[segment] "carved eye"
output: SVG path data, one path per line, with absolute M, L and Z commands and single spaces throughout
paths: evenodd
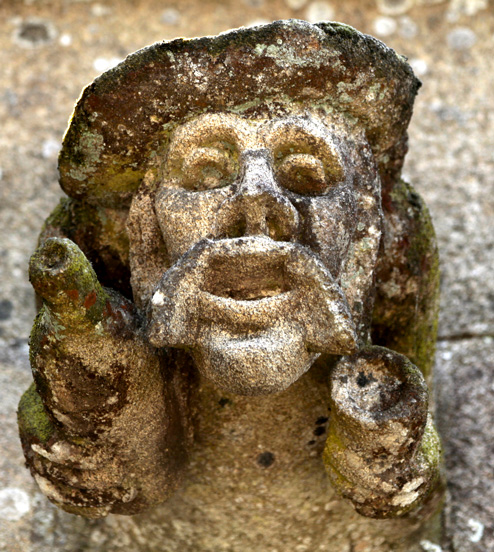
M 327 169 L 321 160 L 311 154 L 305 153 L 293 153 L 285 156 L 278 162 L 276 172 L 278 183 L 289 190 L 298 194 L 305 195 L 323 195 L 336 181 L 328 173 Z
M 183 161 L 181 175 L 181 184 L 186 188 L 197 191 L 209 190 L 226 186 L 232 183 L 236 178 L 238 171 L 236 159 L 233 151 L 229 148 L 213 145 L 209 145 L 204 147 L 199 147 L 193 150 Z

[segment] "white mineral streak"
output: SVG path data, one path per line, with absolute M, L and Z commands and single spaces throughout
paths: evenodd
M 31 447 L 32 450 L 39 455 L 44 457 L 48 459 L 51 459 L 51 454 L 38 444 L 32 444 Z
M 153 296 L 152 300 L 152 304 L 155 306 L 163 306 L 164 304 L 164 300 L 165 296 L 164 295 L 161 291 L 157 291 Z
M 22 518 L 30 509 L 30 502 L 28 494 L 22 490 L 17 488 L 5 488 L 0 491 L 0 519 L 8 521 L 16 521 Z
M 439 545 L 435 544 L 428 540 L 423 540 L 419 543 L 424 551 L 425 552 L 442 552 L 442 549 Z
M 52 411 L 56 419 L 60 422 L 65 425 L 70 425 L 71 423 L 71 418 L 57 410 L 53 409 Z
M 477 520 L 470 518 L 467 523 L 467 524 L 472 531 L 472 533 L 469 537 L 470 542 L 474 543 L 478 543 L 482 539 L 485 527 L 483 523 Z
M 392 504 L 401 507 L 405 507 L 411 504 L 419 497 L 420 493 L 416 489 L 425 481 L 423 477 L 419 477 L 411 481 L 405 485 L 400 493 L 394 496 L 392 500 Z
M 118 401 L 118 395 L 113 395 L 107 399 L 106 404 L 109 405 L 116 404 Z
M 60 463 L 66 460 L 71 458 L 73 451 L 72 447 L 66 442 L 62 441 L 58 441 L 52 445 L 50 450 L 47 450 L 43 447 L 37 444 L 32 444 L 31 447 L 33 451 L 51 461 L 56 463 Z
M 43 477 L 37 474 L 34 474 L 34 477 L 40 489 L 47 497 L 60 502 L 64 502 L 63 497 L 56 488 L 50 481 Z

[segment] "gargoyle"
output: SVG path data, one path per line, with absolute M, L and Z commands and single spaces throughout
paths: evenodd
M 414 98 L 420 84 L 404 59 L 378 41 L 342 24 L 283 21 L 264 26 L 232 31 L 216 37 L 158 43 L 133 54 L 88 86 L 77 104 L 59 157 L 60 183 L 67 195 L 45 223 L 30 265 L 30 279 L 43 305 L 35 321 L 30 344 L 34 383 L 20 401 L 19 426 L 27 464 L 46 496 L 65 510 L 90 517 L 138 513 L 169 498 L 186 478 L 206 482 L 219 497 L 225 487 L 240 494 L 256 468 L 267 474 L 263 484 L 269 486 L 269 470 L 279 469 L 279 476 L 319 481 L 325 469 L 334 488 L 365 516 L 381 518 L 402 516 L 431 502 L 440 487 L 440 445 L 428 408 L 427 384 L 434 356 L 438 294 L 438 257 L 429 215 L 419 195 L 400 178 Z M 304 449 L 294 444 L 313 432 L 314 417 L 323 443 L 312 438 Z

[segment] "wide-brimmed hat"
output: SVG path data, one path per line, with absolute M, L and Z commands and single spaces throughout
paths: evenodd
M 405 59 L 379 41 L 346 25 L 326 22 L 313 25 L 299 20 L 287 20 L 256 27 L 237 29 L 217 36 L 157 43 L 131 54 L 120 64 L 100 76 L 84 90 L 77 104 L 64 139 L 59 159 L 60 183 L 67 195 L 104 206 L 124 206 L 129 204 L 145 173 L 161 154 L 174 128 L 190 118 L 206 112 L 230 112 L 252 117 L 288 113 L 293 105 L 339 113 L 362 128 L 378 160 L 393 158 L 396 164 L 396 146 L 403 142 L 412 111 L 413 101 L 420 84 Z

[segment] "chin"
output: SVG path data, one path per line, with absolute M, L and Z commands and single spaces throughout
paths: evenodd
M 356 329 L 346 296 L 327 268 L 314 253 L 302 246 L 286 242 L 277 242 L 265 237 L 246 237 L 237 239 L 205 240 L 196 245 L 165 273 L 157 284 L 147 310 L 147 337 L 154 347 L 185 348 L 192 352 L 199 373 L 222 389 L 245 395 L 260 395 L 281 392 L 301 377 L 309 369 L 320 353 L 337 354 L 352 354 L 357 348 Z
M 233 337 L 223 335 L 211 336 L 206 346 L 200 347 L 193 353 L 194 362 L 200 374 L 211 381 L 221 389 L 241 395 L 266 395 L 282 392 L 306 373 L 320 354 L 308 352 L 302 335 L 292 332 L 288 328 L 279 327 L 255 336 Z

